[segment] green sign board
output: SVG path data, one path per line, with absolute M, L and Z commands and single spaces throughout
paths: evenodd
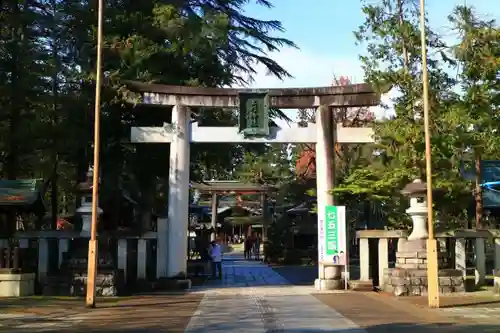
M 346 256 L 346 246 L 347 240 L 346 235 L 345 206 L 325 206 L 324 218 L 325 219 L 319 222 L 318 231 L 318 241 L 319 245 L 318 248 L 320 261 L 326 263 L 331 263 L 344 265 Z
M 333 256 L 338 254 L 339 245 L 338 242 L 338 231 L 339 227 L 338 225 L 337 206 L 326 206 L 325 222 L 325 252 L 326 256 Z
M 248 93 L 240 93 L 239 96 L 240 111 L 239 120 L 239 128 L 241 133 L 247 137 L 258 136 L 260 137 L 269 135 L 269 95 L 265 92 L 250 92 Z

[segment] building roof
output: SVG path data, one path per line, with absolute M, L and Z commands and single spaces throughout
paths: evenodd
M 4 206 L 23 205 L 30 205 L 34 203 L 40 198 L 40 188 L 42 184 L 42 181 L 37 179 L 32 179 L 28 180 L 0 180 L 0 205 Z
M 0 180 L 0 208 L 9 207 L 15 207 L 24 211 L 30 211 L 44 213 L 45 211 L 41 190 L 44 182 L 40 179 L 30 179 L 26 180 Z

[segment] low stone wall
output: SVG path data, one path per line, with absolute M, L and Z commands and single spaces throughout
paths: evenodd
M 427 294 L 427 269 L 410 269 L 390 268 L 384 270 L 384 290 L 392 293 L 396 296 L 418 296 Z M 438 272 L 439 280 L 439 289 L 441 294 L 445 294 L 461 292 L 465 292 L 465 288 L 463 278 L 460 271 L 452 269 L 443 269 Z
M 70 274 L 66 274 L 62 276 L 48 277 L 42 287 L 42 295 L 63 296 L 86 296 L 87 272 L 75 272 Z M 125 283 L 123 273 L 119 270 L 111 270 L 109 271 L 102 271 L 97 274 L 96 279 L 96 295 L 105 297 L 120 296 L 125 294 Z
M 36 275 L 33 273 L 4 273 L 0 272 L 0 297 L 15 297 L 30 296 L 34 295 L 35 291 L 35 279 Z

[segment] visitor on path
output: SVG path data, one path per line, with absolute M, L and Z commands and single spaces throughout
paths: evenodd
M 246 237 L 245 241 L 244 242 L 244 258 L 247 259 L 251 259 L 252 246 L 252 244 L 253 246 L 251 237 Z
M 253 251 L 255 260 L 260 260 L 260 244 L 261 244 L 260 240 L 260 236 L 258 235 L 256 235 L 255 240 L 253 244 Z
M 217 271 L 218 271 L 218 275 L 220 280 L 222 280 L 222 247 L 219 245 L 217 240 L 213 240 L 211 244 L 209 252 L 211 258 L 212 264 L 212 278 L 215 279 Z

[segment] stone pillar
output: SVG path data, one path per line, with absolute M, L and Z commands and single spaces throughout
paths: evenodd
M 335 137 L 332 111 L 329 106 L 321 105 L 316 112 L 317 143 L 316 146 L 316 170 L 317 192 L 318 243 L 318 251 L 321 253 L 324 246 L 324 232 L 320 232 L 324 229 L 325 211 L 325 207 L 329 205 L 334 205 L 334 197 L 329 192 L 334 186 L 334 139 Z M 334 268 L 324 264 L 322 258 L 318 256 L 318 278 L 315 282 L 316 289 L 323 290 L 341 288 L 342 284 L 340 283 L 341 267 Z M 335 283 L 323 281 L 335 278 Z
M 486 272 L 486 263 L 485 242 L 485 238 L 475 238 L 475 248 L 474 246 L 475 253 L 475 282 L 477 286 L 485 284 Z
M 64 257 L 64 253 L 68 252 L 69 246 L 69 239 L 67 238 L 62 238 L 58 240 L 58 251 L 59 255 L 58 262 L 58 267 L 60 268 L 63 262 Z
M 39 238 L 38 241 L 38 280 L 40 283 L 44 283 L 46 279 L 48 273 L 49 263 L 49 257 L 48 240 L 45 238 Z
M 217 234 L 217 219 L 218 213 L 217 215 L 218 209 L 218 196 L 216 192 L 212 193 L 212 201 L 211 203 L 212 207 L 211 224 L 212 230 L 213 228 L 211 235 L 211 241 L 215 241 Z
M 369 239 L 367 238 L 360 238 L 359 241 L 360 263 L 360 281 L 369 281 L 370 279 L 370 262 L 369 257 L 370 259 L 369 248 Z
M 378 265 L 379 275 L 379 285 L 382 289 L 384 286 L 384 278 L 386 269 L 389 268 L 388 255 L 388 239 L 386 238 L 381 238 L 379 239 L 378 240 L 378 259 L 379 267 Z
M 125 282 L 127 279 L 127 267 L 128 247 L 128 243 L 127 239 L 118 239 L 117 250 L 117 265 L 118 269 L 123 270 L 124 274 Z
M 167 272 L 168 248 L 167 243 L 168 245 L 168 219 L 164 217 L 158 217 L 157 222 L 157 247 L 156 245 L 157 264 L 156 275 L 157 279 L 168 277 Z
M 498 273 L 500 273 L 500 238 L 495 238 L 494 240 L 495 256 L 494 261 L 495 259 L 495 271 Z
M 28 249 L 29 247 L 29 239 L 24 238 L 20 238 L 22 239 L 19 239 L 19 247 L 22 249 Z
M 146 279 L 147 276 L 146 271 L 146 265 L 148 261 L 147 252 L 147 240 L 142 238 L 141 237 L 138 241 L 137 250 L 137 277 L 139 280 Z
M 465 279 L 467 272 L 467 254 L 466 239 L 464 238 L 459 238 L 455 240 L 455 268 L 463 273 L 462 274 L 462 275 L 464 279 Z
M 493 291 L 495 294 L 496 295 L 500 296 L 500 271 L 496 271 L 494 275 L 494 287 Z
M 188 244 L 187 240 L 187 236 L 189 221 L 189 195 L 190 149 L 190 112 L 188 108 L 180 105 L 175 105 L 172 110 L 172 123 L 174 130 L 170 150 L 169 188 L 168 199 L 168 221 L 169 223 L 167 248 L 168 246 L 167 276 L 172 277 L 187 274 L 187 248 Z

